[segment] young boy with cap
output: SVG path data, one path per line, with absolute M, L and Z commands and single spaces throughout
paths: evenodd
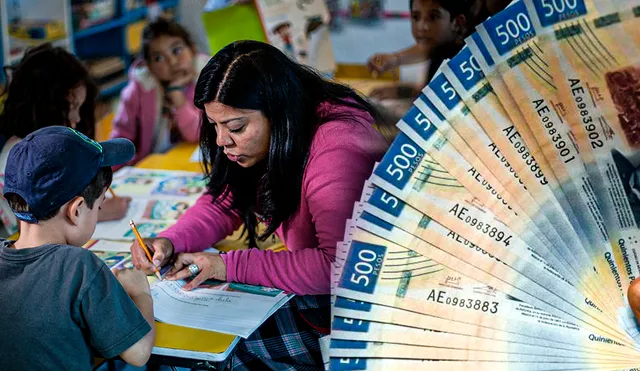
M 10 151 L 6 168 L 4 195 L 20 222 L 21 234 L 17 241 L 0 240 L 0 350 L 0 370 L 50 369 L 71 370 L 92 370 L 93 356 L 111 358 L 119 355 L 126 362 L 140 367 L 149 359 L 155 338 L 153 304 L 145 273 L 135 270 L 110 271 L 104 263 L 91 252 L 80 247 L 89 240 L 95 229 L 99 209 L 112 179 L 111 166 L 125 163 L 133 157 L 135 150 L 133 144 L 124 138 L 99 143 L 68 127 L 50 126 L 30 134 Z

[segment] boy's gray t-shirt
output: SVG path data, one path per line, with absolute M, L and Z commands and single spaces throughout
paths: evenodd
M 51 370 L 91 370 L 94 356 L 112 358 L 129 348 L 151 330 L 150 326 L 113 274 L 99 258 L 87 249 L 65 245 L 46 245 L 25 249 L 11 248 L 12 242 L 0 239 L 0 370 L 24 370 L 28 369 Z

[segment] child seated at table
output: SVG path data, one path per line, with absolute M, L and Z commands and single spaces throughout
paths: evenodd
M 122 139 L 99 143 L 68 127 L 50 126 L 29 134 L 10 151 L 6 169 L 4 195 L 20 222 L 21 234 L 17 241 L 0 240 L 0 345 L 0 370 L 50 369 L 71 370 L 92 370 L 94 356 L 109 358 L 119 356 L 128 363 L 140 366 L 148 361 L 155 339 L 153 304 L 146 275 L 136 270 L 111 271 L 95 254 L 81 246 L 87 242 L 95 229 L 99 210 L 112 179 L 112 166 L 128 162 L 136 150 L 130 141 Z
M 410 3 L 412 34 L 417 44 L 393 53 L 376 53 L 367 60 L 367 67 L 374 75 L 406 65 L 428 61 L 433 53 L 438 54 L 438 46 L 446 44 L 442 42 L 448 33 L 434 30 L 435 23 L 427 24 L 421 18 L 427 15 L 432 22 L 442 18 L 440 11 L 434 9 L 425 12 L 428 1 L 418 2 L 411 0 Z M 430 1 L 431 4 L 436 6 L 442 3 L 442 8 L 453 16 L 458 12 L 455 8 L 461 9 L 466 8 L 464 13 L 466 20 L 466 26 L 467 34 L 474 31 L 475 26 L 503 9 L 509 4 L 510 0 L 467 0 L 462 3 L 458 0 L 448 2 L 436 1 Z M 390 88 L 386 93 L 392 95 L 398 95 Z M 431 30 L 432 36 L 425 37 Z M 403 86 L 413 87 L 412 83 Z
M 129 82 L 122 92 L 120 102 L 113 125 L 112 138 L 122 137 L 133 141 L 137 149 L 133 164 L 151 153 L 164 153 L 180 140 L 194 143 L 199 140 L 200 111 L 193 104 L 195 83 L 200 72 L 210 57 L 196 54 L 195 45 L 187 31 L 176 22 L 160 18 L 145 26 L 142 38 L 142 60 L 135 61 L 129 72 Z
M 395 124 L 410 108 L 413 102 L 419 95 L 421 91 L 431 80 L 443 61 L 456 55 L 464 44 L 464 38 L 468 36 L 475 31 L 475 26 L 502 9 L 509 3 L 505 0 L 409 0 L 411 15 L 411 28 L 416 44 L 408 48 L 395 53 L 373 55 L 368 61 L 368 69 L 377 74 L 398 67 L 402 65 L 428 61 L 427 73 L 424 80 L 407 83 L 397 83 L 375 89 L 370 95 L 376 102 L 387 124 Z
M 422 89 L 430 80 L 439 65 L 434 59 L 441 59 L 455 55 L 464 43 L 464 38 L 467 33 L 467 25 L 470 18 L 469 7 L 471 0 L 409 0 L 411 16 L 411 31 L 416 44 L 410 48 L 391 54 L 377 54 L 371 57 L 368 62 L 368 68 L 373 71 L 380 72 L 406 64 L 415 63 L 427 60 L 431 60 L 425 80 L 412 83 L 397 84 L 376 89 L 369 95 L 378 99 L 397 99 L 410 98 L 415 99 Z
M 87 69 L 79 59 L 63 48 L 47 43 L 27 50 L 18 66 L 12 69 L 7 91 L 2 93 L 5 99 L 0 119 L 0 133 L 6 140 L 0 151 L 0 194 L 2 193 L 3 175 L 10 150 L 28 135 L 43 127 L 55 125 L 69 126 L 76 129 L 89 137 L 93 137 L 95 128 L 95 102 L 97 95 L 97 87 L 90 77 Z M 117 220 L 126 216 L 131 198 L 127 197 L 109 197 L 102 206 L 99 216 L 99 221 Z M 0 237 L 8 237 L 18 231 L 18 223 L 5 200 L 0 196 Z

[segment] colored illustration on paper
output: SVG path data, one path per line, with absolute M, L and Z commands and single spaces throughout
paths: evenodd
M 155 220 L 176 220 L 181 217 L 188 208 L 192 206 L 193 202 L 185 201 L 161 200 L 152 200 L 147 203 L 143 216 L 144 219 Z
M 143 238 L 152 238 L 157 236 L 161 232 L 166 229 L 174 223 L 168 222 L 155 222 L 153 223 L 140 223 L 136 225 L 139 232 Z M 130 229 L 124 235 L 125 238 L 135 238 L 135 234 Z
M 150 172 L 146 173 L 134 174 L 129 175 L 122 179 L 115 179 L 111 187 L 116 191 L 122 194 L 133 195 L 140 195 L 149 194 L 153 189 L 154 185 L 158 181 L 167 177 L 167 174 L 163 173 L 157 173 Z
M 206 182 L 203 177 L 198 175 L 199 176 L 177 176 L 161 181 L 155 189 L 150 193 L 153 194 L 179 196 L 192 196 L 200 194 L 204 192 L 206 188 Z

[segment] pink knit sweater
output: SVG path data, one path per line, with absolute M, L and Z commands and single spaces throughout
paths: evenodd
M 234 251 L 221 255 L 227 267 L 227 281 L 274 287 L 300 295 L 330 293 L 331 264 L 335 258 L 336 243 L 342 240 L 346 221 L 351 215 L 354 204 L 359 198 L 365 181 L 371 173 L 374 163 L 382 157 L 387 146 L 382 136 L 372 127 L 373 119 L 368 113 L 349 107 L 323 103 L 318 109 L 319 115 L 327 121 L 318 128 L 313 139 L 303 181 L 299 209 L 277 229 L 276 233 L 288 248 L 284 253 L 254 249 Z M 217 204 L 212 204 L 212 197 L 206 195 L 201 197 L 176 224 L 160 235 L 172 241 L 176 252 L 199 252 L 229 235 L 243 224 L 238 215 L 226 211 Z M 349 118 L 331 118 L 334 113 L 347 114 Z

